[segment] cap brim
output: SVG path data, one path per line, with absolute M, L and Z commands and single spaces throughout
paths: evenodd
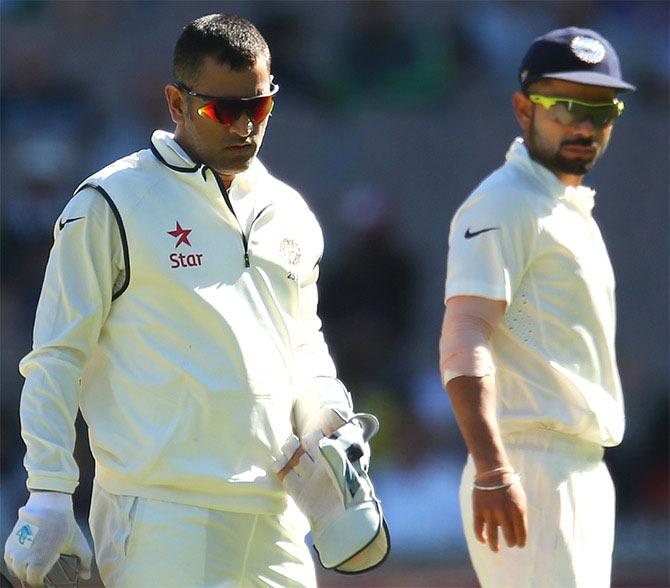
M 636 87 L 620 79 L 600 73 L 587 71 L 578 71 L 576 72 L 565 72 L 545 73 L 540 77 L 557 79 L 579 83 L 613 88 L 622 91 L 635 91 Z

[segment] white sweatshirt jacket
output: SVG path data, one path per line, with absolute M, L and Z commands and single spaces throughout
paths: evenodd
M 73 458 L 74 420 L 79 406 L 87 422 L 98 482 L 106 491 L 238 512 L 281 513 L 286 495 L 272 471 L 272 457 L 292 431 L 291 410 L 295 395 L 311 386 L 318 397 L 320 381 L 334 379 L 336 371 L 319 328 L 316 281 L 324 243 L 318 222 L 298 193 L 269 174 L 258 160 L 235 178 L 230 191 L 243 191 L 255 201 L 250 232 L 244 236 L 223 185 L 209 168 L 193 163 L 168 132 L 156 131 L 150 148 L 123 158 L 85 180 L 66 207 L 54 230 L 55 241 L 49 260 L 35 323 L 33 351 L 22 360 L 20 370 L 26 379 L 21 402 L 22 430 L 27 449 L 28 488 L 73 492 L 78 482 L 78 469 Z

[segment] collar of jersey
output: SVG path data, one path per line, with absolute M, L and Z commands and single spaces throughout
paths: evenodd
M 176 141 L 173 133 L 162 130 L 155 130 L 151 137 L 151 143 L 155 151 L 160 156 L 159 161 L 175 171 L 183 173 L 192 173 L 203 169 L 204 165 L 194 161 Z M 250 192 L 257 183 L 267 174 L 267 170 L 258 158 L 254 158 L 249 168 L 235 176 L 230 189 L 244 193 Z
M 162 130 L 155 130 L 151 137 L 151 142 L 152 150 L 161 163 L 175 171 L 185 173 L 192 173 L 197 171 L 201 168 L 201 164 L 193 161 L 190 157 L 175 140 L 173 134 Z
M 505 159 L 511 163 L 516 165 L 535 178 L 546 188 L 548 193 L 554 198 L 562 201 L 574 208 L 584 215 L 590 215 L 595 203 L 595 191 L 588 186 L 566 186 L 557 178 L 555 174 L 545 167 L 531 159 L 522 138 L 518 137 L 512 142 Z

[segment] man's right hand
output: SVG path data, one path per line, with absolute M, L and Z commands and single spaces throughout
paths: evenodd
M 18 520 L 5 544 L 4 558 L 8 569 L 22 581 L 30 585 L 39 586 L 44 584 L 45 577 L 57 561 L 61 554 L 77 556 L 81 562 L 81 577 L 85 579 L 90 578 L 92 554 L 86 539 L 76 522 L 74 516 L 71 495 L 58 492 L 44 492 L 34 491 L 31 495 L 26 505 L 18 511 Z
M 527 539 L 527 501 L 525 492 L 521 484 L 517 482 L 506 488 L 495 490 L 485 490 L 473 489 L 472 499 L 473 503 L 473 519 L 475 536 L 483 544 L 488 544 L 491 550 L 495 552 L 499 552 L 498 526 L 501 529 L 506 542 L 509 547 L 524 547 Z

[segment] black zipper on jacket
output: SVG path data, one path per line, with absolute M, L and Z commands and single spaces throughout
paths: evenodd
M 236 220 L 241 232 L 244 250 L 244 257 L 245 267 L 250 268 L 247 237 L 236 214 L 229 198 L 228 192 L 217 173 L 212 170 L 212 173 L 215 178 L 226 203 L 229 209 Z M 175 166 L 168 163 L 150 140 L 150 148 L 155 157 L 163 164 L 175 171 L 185 173 L 193 173 L 200 170 L 204 181 L 207 182 L 206 171 L 211 168 L 203 164 L 197 164 L 192 168 Z
M 241 232 L 244 250 L 244 261 L 246 269 L 250 267 L 248 248 L 248 241 L 243 228 L 236 215 L 229 197 L 228 191 L 220 178 L 214 171 L 212 171 L 225 201 L 229 209 L 236 220 Z

